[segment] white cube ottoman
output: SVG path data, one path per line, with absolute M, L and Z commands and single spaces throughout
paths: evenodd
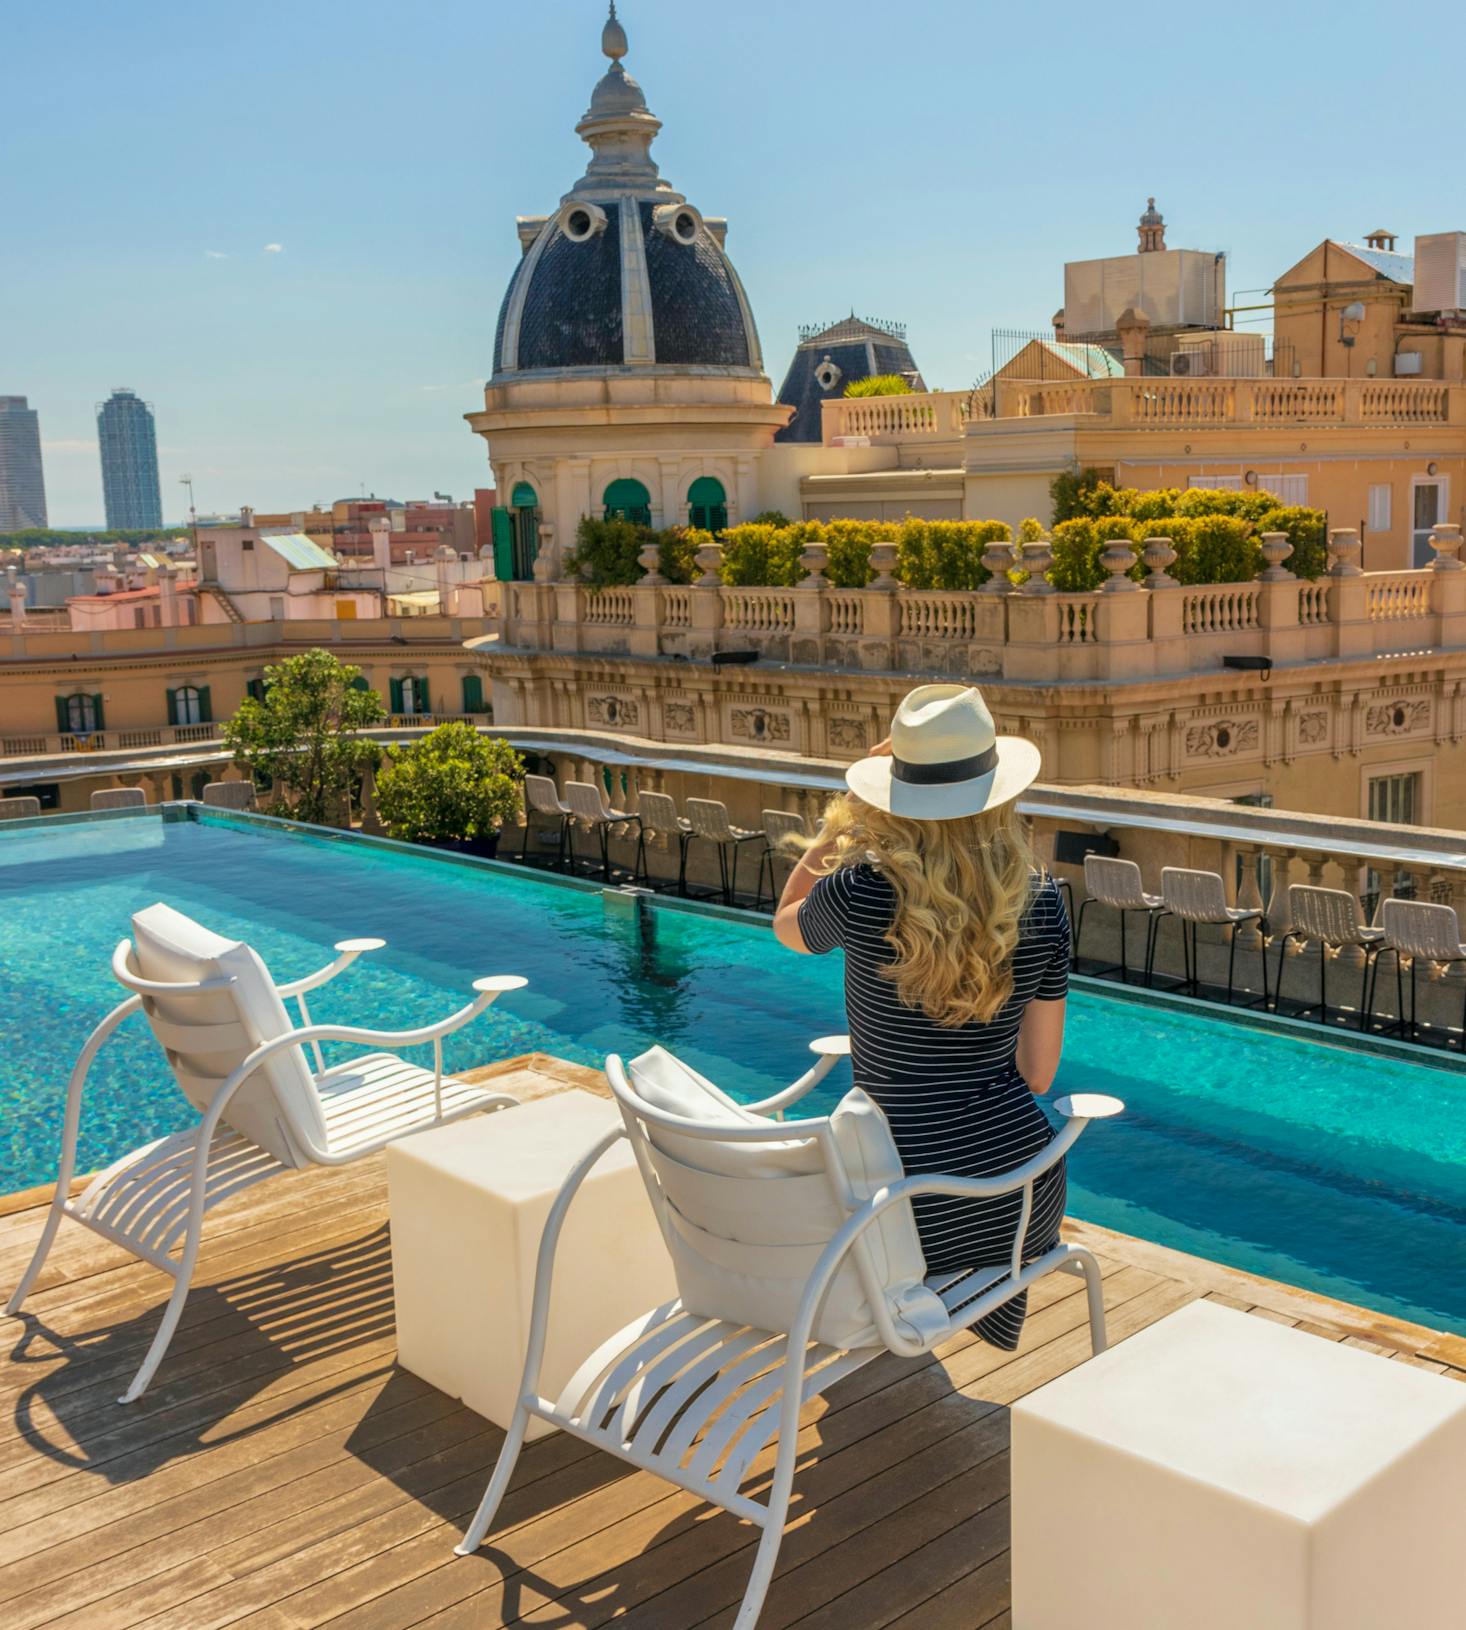
M 1204 1301 L 1189 1305 L 1027 1397 L 1012 1410 L 1013 1630 L 1430 1630 L 1466 1621 L 1460 1560 L 1466 1516 L 1466 1385 Z
M 387 1163 L 398 1359 L 402 1366 L 502 1426 L 507 1426 L 517 1401 L 534 1288 L 537 1251 L 547 1213 L 572 1166 L 601 1135 L 621 1120 L 613 1102 L 571 1089 L 515 1108 L 467 1119 L 405 1138 L 387 1148 Z M 586 1355 L 638 1315 L 677 1295 L 673 1270 L 630 1147 L 623 1140 L 601 1159 L 572 1202 L 557 1256 L 540 1393 L 554 1400 Z M 553 1430 L 541 1421 L 531 1420 L 531 1438 Z

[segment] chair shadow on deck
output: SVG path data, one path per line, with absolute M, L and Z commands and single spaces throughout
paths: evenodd
M 614 1620 L 639 1630 L 682 1630 L 707 1618 L 730 1619 L 746 1588 L 759 1535 L 753 1525 L 558 1432 L 525 1448 L 489 1539 L 473 1556 L 444 1561 L 474 1574 L 459 1612 L 474 1604 L 484 1629 L 526 1618 L 548 1630 L 591 1630 Z M 873 1571 L 855 1560 L 884 1516 L 926 1498 L 948 1514 L 931 1518 L 929 1538 L 937 1541 L 1004 1495 L 1007 1409 L 968 1395 L 948 1394 L 944 1432 L 918 1433 L 921 1475 L 903 1472 L 904 1451 L 893 1440 L 910 1428 L 898 1409 L 893 1415 L 876 1395 L 942 1362 L 931 1355 L 918 1359 L 886 1358 L 829 1389 L 825 1415 L 814 1418 L 815 1441 L 801 1449 L 786 1525 L 786 1540 L 769 1597 L 769 1614 L 809 1609 L 869 1584 Z M 478 1474 L 439 1490 L 424 1502 L 447 1523 L 461 1532 L 498 1454 L 498 1432 Z M 812 1517 L 830 1505 L 860 1507 L 832 1532 Z M 663 1502 L 676 1504 L 665 1520 L 641 1533 L 638 1515 Z M 767 1493 L 771 1472 L 764 1466 L 743 1485 L 744 1493 L 761 1498 Z M 556 1516 L 582 1497 L 588 1501 L 581 1524 L 556 1524 Z M 985 1467 L 993 1486 L 983 1499 L 973 1486 Z M 965 1428 L 978 1425 L 987 1447 L 976 1451 Z M 574 1577 L 567 1578 L 567 1547 L 577 1554 Z M 624 1482 L 626 1488 L 606 1500 L 597 1493 Z M 616 1534 L 619 1523 L 637 1526 L 634 1536 Z
M 116 1401 L 156 1330 L 169 1283 L 158 1275 L 156 1300 L 142 1312 L 117 1320 L 103 1313 L 95 1330 L 62 1335 L 38 1315 L 20 1314 L 21 1334 L 7 1356 L 15 1377 L 24 1381 L 24 1366 L 46 1367 L 17 1394 L 11 1411 L 17 1437 L 39 1455 L 71 1469 L 92 1472 L 114 1483 L 135 1481 L 170 1461 L 221 1446 L 319 1406 L 373 1375 L 390 1375 L 394 1358 L 385 1350 L 369 1369 L 329 1361 L 393 1335 L 391 1259 L 385 1222 L 355 1239 L 208 1282 L 196 1281 L 177 1336 L 153 1387 L 137 1402 L 121 1408 Z M 296 1377 L 306 1366 L 324 1373 Z

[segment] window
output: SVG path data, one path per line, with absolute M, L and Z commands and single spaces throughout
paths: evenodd
M 697 479 L 690 486 L 688 494 L 690 526 L 718 534 L 726 530 L 728 523 L 725 490 L 721 482 L 715 478 L 703 476 Z
M 209 686 L 184 686 L 167 690 L 168 712 L 168 723 L 175 726 L 189 726 L 212 722 L 211 695 Z
M 1241 491 L 1243 487 L 1243 478 L 1239 475 L 1193 475 L 1188 478 L 1188 488 L 1233 491 Z
M 400 677 L 389 680 L 391 713 L 400 716 L 420 716 L 431 712 L 427 681 L 417 676 Z
M 1284 505 L 1306 505 L 1308 501 L 1308 486 L 1309 478 L 1307 474 L 1286 474 L 1263 478 L 1262 484 L 1274 493 Z
M 1416 477 L 1412 483 L 1412 566 L 1418 569 L 1432 564 L 1435 556 L 1428 539 L 1436 525 L 1444 519 L 1447 509 L 1447 495 L 1445 478 Z
M 1368 494 L 1367 529 L 1372 532 L 1388 531 L 1392 523 L 1392 488 L 1389 483 L 1369 485 Z
M 263 678 L 257 677 L 246 680 L 245 691 L 247 696 L 262 704 L 265 699 L 265 690 Z
M 56 698 L 58 728 L 62 733 L 84 735 L 104 728 L 103 711 L 103 697 L 99 694 L 77 694 Z
M 623 478 L 612 482 L 603 493 L 604 515 L 606 519 L 623 519 L 635 524 L 651 526 L 650 493 L 642 482 L 630 478 Z
M 1373 821 L 1410 825 L 1417 824 L 1422 803 L 1421 790 L 1422 777 L 1420 772 L 1406 772 L 1371 779 L 1368 784 L 1368 818 Z
M 481 675 L 473 674 L 462 677 L 462 711 L 466 714 L 483 714 L 485 710 Z

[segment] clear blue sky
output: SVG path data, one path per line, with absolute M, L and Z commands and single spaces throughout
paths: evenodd
M 3 37 L 7 107 L 0 125 L 0 393 L 26 394 L 40 411 L 52 524 L 94 524 L 102 515 L 93 408 L 116 384 L 156 404 L 166 514 L 184 513 L 178 474 L 194 473 L 200 509 L 290 508 L 370 489 L 404 499 L 488 483 L 483 444 L 461 421 L 489 367 L 496 307 L 518 254 L 514 215 L 549 211 L 583 169 L 586 151 L 572 130 L 601 71 L 598 0 L 349 0 L 66 0 L 7 9 Z M 624 0 L 628 64 L 665 127 L 654 149 L 664 175 L 706 213 L 730 217 L 728 247 L 748 287 L 776 388 L 800 324 L 856 311 L 902 320 L 930 384 L 962 388 L 988 366 L 992 327 L 1042 327 L 1062 300 L 1062 261 L 1128 251 L 1146 194 L 1158 195 L 1174 246 L 1229 250 L 1232 291 L 1263 286 L 1325 236 L 1356 238 L 1377 225 L 1403 234 L 1466 227 L 1451 77 L 1435 46 L 1459 32 L 1458 8 L 1423 0 L 1395 19 L 1360 5 L 976 5 L 967 0 Z

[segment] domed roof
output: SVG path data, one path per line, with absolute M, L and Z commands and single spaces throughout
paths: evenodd
M 594 90 L 588 111 L 575 128 L 593 151 L 587 171 L 549 218 L 520 222 L 524 253 L 501 304 L 494 345 L 493 376 L 564 370 L 694 369 L 760 374 L 762 362 L 756 327 L 738 276 L 722 248 L 726 222 L 709 221 L 661 178 L 648 149 L 661 124 L 650 112 L 640 88 L 620 64 L 628 43 L 613 6 L 601 40 L 611 65 Z

